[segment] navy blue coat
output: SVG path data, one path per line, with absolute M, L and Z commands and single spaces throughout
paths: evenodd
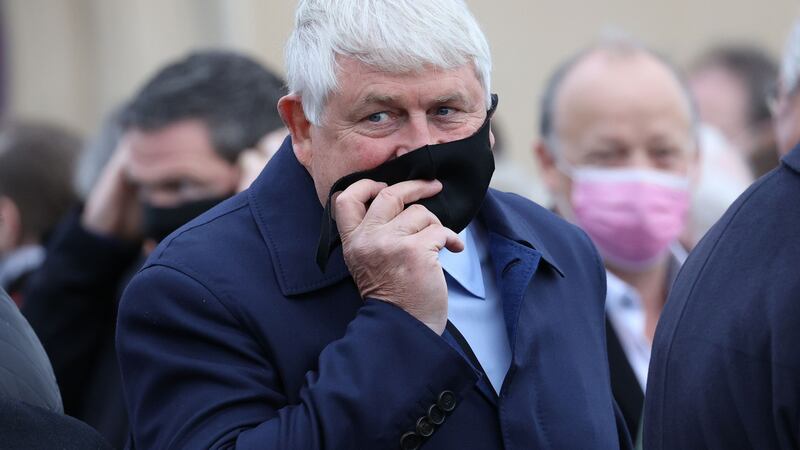
M 652 352 L 645 405 L 644 442 L 646 450 L 699 449 L 800 449 L 800 250 L 800 151 L 800 146 L 784 157 L 780 166 L 760 179 L 735 202 L 690 255 L 676 280 L 658 325 Z
M 489 229 L 491 255 L 504 302 L 506 322 L 513 353 L 511 368 L 498 397 L 448 337 L 440 337 L 400 308 L 378 300 L 362 300 L 343 261 L 340 247 L 333 253 L 326 272 L 321 272 L 314 260 L 322 212 L 311 177 L 297 161 L 288 139 L 251 188 L 185 225 L 160 245 L 125 291 L 120 307 L 117 344 L 135 446 L 139 448 L 334 449 L 372 450 L 401 448 L 401 436 L 414 431 L 418 422 L 445 393 L 444 410 L 455 400 L 455 407 L 426 440 L 408 436 L 430 449 L 612 449 L 627 441 L 627 430 L 618 427 L 609 381 L 604 332 L 605 272 L 588 238 L 576 228 L 518 196 L 490 191 L 479 216 Z

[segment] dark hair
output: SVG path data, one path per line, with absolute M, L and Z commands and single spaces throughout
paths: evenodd
M 43 241 L 46 236 L 77 200 L 73 187 L 73 169 L 81 147 L 81 140 L 71 132 L 56 126 L 44 123 L 27 121 L 5 123 L 0 129 L 0 195 L 9 197 L 16 205 L 20 212 L 23 234 Z
M 241 151 L 256 145 L 264 135 L 279 128 L 283 125 L 277 110 L 277 102 L 285 92 L 284 82 L 276 75 L 248 57 L 229 51 L 200 51 L 192 54 L 163 68 L 141 88 L 124 111 L 121 122 L 125 129 L 136 128 L 147 130 L 157 130 L 184 119 L 200 119 L 208 126 L 213 146 L 218 154 L 229 161 L 234 161 Z
M 693 73 L 711 67 L 720 67 L 726 70 L 742 81 L 746 87 L 748 99 L 748 120 L 751 125 L 756 125 L 771 118 L 770 108 L 766 99 L 766 95 L 776 82 L 778 78 L 778 66 L 775 60 L 762 49 L 749 45 L 741 45 L 732 44 L 717 46 L 708 51 L 693 64 Z

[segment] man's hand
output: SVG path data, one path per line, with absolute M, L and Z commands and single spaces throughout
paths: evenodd
M 464 246 L 455 232 L 443 226 L 435 215 L 421 205 L 404 206 L 436 194 L 443 188 L 440 182 L 415 180 L 398 183 L 392 186 L 365 179 L 354 183 L 334 199 L 334 211 L 343 246 L 344 258 L 362 297 L 371 297 L 395 304 L 441 335 L 444 331 L 447 319 L 447 288 L 443 272 L 438 259 L 439 251 L 445 247 L 454 252 L 462 251 Z
M 141 239 L 141 207 L 138 200 L 136 186 L 130 182 L 127 171 L 130 152 L 128 141 L 123 137 L 113 155 L 105 167 L 98 181 L 93 188 L 85 205 L 81 220 L 82 225 L 88 230 L 98 234 L 128 240 L 134 240 Z

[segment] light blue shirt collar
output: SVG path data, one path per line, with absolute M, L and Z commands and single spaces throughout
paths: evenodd
M 478 299 L 485 300 L 486 296 L 485 288 L 481 268 L 480 254 L 482 250 L 474 236 L 473 225 L 470 225 L 459 233 L 460 238 L 465 245 L 464 251 L 457 253 L 453 253 L 446 249 L 441 250 L 439 256 L 440 263 L 445 272 L 463 288 L 473 296 Z

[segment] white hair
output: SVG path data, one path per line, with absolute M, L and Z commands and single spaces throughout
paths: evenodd
M 477 77 L 485 91 L 487 109 L 491 106 L 490 89 L 491 55 L 486 38 L 463 0 L 300 0 L 296 11 L 295 26 L 286 46 L 286 63 L 289 92 L 301 96 L 304 113 L 311 123 L 320 126 L 327 96 L 337 88 L 337 57 L 349 57 L 380 70 L 392 73 L 418 72 L 429 66 L 448 70 L 458 68 L 470 62 L 474 64 Z
M 784 53 L 781 71 L 782 80 L 786 93 L 797 88 L 800 80 L 800 20 L 796 20 L 787 42 Z

